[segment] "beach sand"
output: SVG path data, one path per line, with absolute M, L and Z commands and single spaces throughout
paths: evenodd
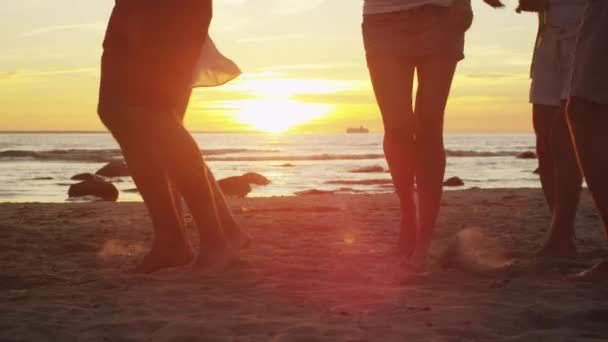
M 337 195 L 230 200 L 236 215 L 254 238 L 252 245 L 243 251 L 238 262 L 223 274 L 205 274 L 189 267 L 142 275 L 131 272 L 149 246 L 151 234 L 150 222 L 141 203 L 0 204 L 0 341 L 509 341 L 605 341 L 608 337 L 608 282 L 578 283 L 566 278 L 608 255 L 605 239 L 587 193 L 584 197 L 577 222 L 580 256 L 572 260 L 538 260 L 532 257 L 547 232 L 549 216 L 539 189 L 481 190 L 447 191 L 428 269 L 413 271 L 387 252 L 396 240 L 399 214 L 395 195 Z M 191 229 L 193 243 L 197 233 Z

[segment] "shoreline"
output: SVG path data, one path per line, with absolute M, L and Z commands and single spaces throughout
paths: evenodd
M 0 323 L 4 340 L 99 340 L 166 341 L 183 339 L 197 341 L 378 341 L 428 340 L 451 341 L 603 340 L 606 324 L 606 281 L 591 284 L 573 283 L 564 279 L 608 254 L 607 245 L 587 191 L 583 194 L 577 224 L 580 255 L 572 260 L 538 260 L 531 257 L 547 233 L 549 214 L 539 189 L 463 190 L 446 192 L 428 269 L 423 272 L 409 270 L 399 259 L 386 253 L 396 241 L 399 217 L 398 201 L 394 194 L 371 194 L 231 199 L 230 204 L 239 220 L 253 236 L 253 245 L 242 251 L 238 263 L 221 274 L 201 274 L 190 266 L 146 275 L 131 273 L 151 242 L 151 227 L 142 202 L 98 203 L 0 204 L 0 221 L 3 237 L 0 241 Z M 191 226 L 187 231 L 193 244 L 197 241 L 197 233 Z

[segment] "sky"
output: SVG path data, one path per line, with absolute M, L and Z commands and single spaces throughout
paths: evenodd
M 361 37 L 362 0 L 215 0 L 211 35 L 221 52 L 236 62 L 245 74 L 223 87 L 198 89 L 193 93 L 186 120 L 187 128 L 197 131 L 257 131 L 302 133 L 343 132 L 347 127 L 363 125 L 377 132 L 382 130 L 382 124 L 369 79 Z M 101 44 L 113 4 L 113 0 L 0 0 L 0 45 L 0 131 L 60 130 L 95 131 L 104 130 L 96 114 Z M 446 113 L 446 132 L 531 132 L 531 108 L 528 103 L 530 59 L 537 28 L 536 15 L 514 13 L 515 0 L 503 10 L 491 9 L 480 0 L 472 0 L 476 18 L 466 37 L 465 59 L 458 67 Z

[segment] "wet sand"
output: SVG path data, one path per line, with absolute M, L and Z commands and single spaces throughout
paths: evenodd
M 538 341 L 603 341 L 608 339 L 608 282 L 577 283 L 566 277 L 591 265 L 596 259 L 608 256 L 607 244 L 588 195 L 584 194 L 577 224 L 580 256 L 571 260 L 538 260 L 532 256 L 547 232 L 549 216 L 539 189 L 450 191 L 446 194 L 435 243 L 427 270 L 413 271 L 398 258 L 387 253 L 396 239 L 398 226 L 398 204 L 395 195 L 331 195 L 230 200 L 236 215 L 254 238 L 252 245 L 243 251 L 238 262 L 223 274 L 204 274 L 190 267 L 164 271 L 147 276 L 131 272 L 150 244 L 151 228 L 141 203 L 0 204 L 0 340 L 5 341 Z M 195 231 L 190 229 L 193 244 L 197 240 Z

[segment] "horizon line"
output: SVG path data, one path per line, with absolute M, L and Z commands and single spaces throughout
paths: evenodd
M 0 134 L 110 134 L 110 132 L 105 130 L 0 130 Z M 532 134 L 534 131 L 526 131 L 522 130 L 522 131 L 462 131 L 446 132 L 443 134 L 521 134 Z M 194 130 L 189 133 L 200 134 L 276 134 L 274 133 L 254 130 L 248 131 L 208 131 Z M 290 132 L 278 133 L 281 134 L 349 134 L 345 132 L 339 132 Z M 383 134 L 383 131 L 372 131 L 365 134 Z

